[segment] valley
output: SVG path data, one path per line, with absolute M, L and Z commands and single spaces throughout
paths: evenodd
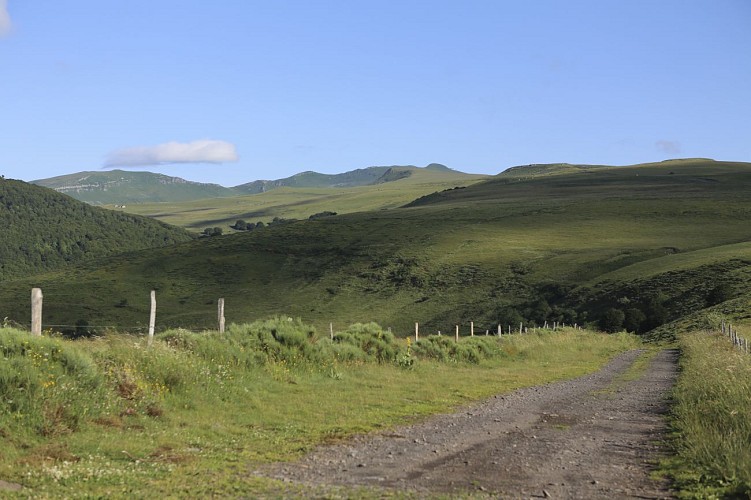
M 157 290 L 160 308 L 158 327 L 213 328 L 217 298 L 226 298 L 228 322 L 245 322 L 279 313 L 302 318 L 323 330 L 331 323 L 377 322 L 404 336 L 419 322 L 428 332 L 449 331 L 473 321 L 483 330 L 520 323 L 541 327 L 545 322 L 598 325 L 608 310 L 630 311 L 638 317 L 629 328 L 642 334 L 691 312 L 718 305 L 707 299 L 715 289 L 723 287 L 726 301 L 748 296 L 751 230 L 747 223 L 751 205 L 746 196 L 751 174 L 748 164 L 697 160 L 685 160 L 627 167 L 600 167 L 539 173 L 539 167 L 518 168 L 461 189 L 446 188 L 395 208 L 355 211 L 316 220 L 301 220 L 98 260 L 95 267 L 81 265 L 23 279 L 7 280 L 0 294 L 9 318 L 26 322 L 26 295 L 33 282 L 44 289 L 49 300 L 44 312 L 48 324 L 135 327 L 148 317 L 148 290 Z M 308 192 L 279 191 L 274 195 L 285 197 L 276 210 L 305 201 L 306 213 L 328 208 L 347 212 L 331 200 L 314 205 Z M 380 186 L 364 191 L 362 204 L 371 203 Z M 406 200 L 411 187 L 391 182 Z
M 515 398 L 513 391 L 524 387 L 537 396 L 552 381 L 570 380 L 573 388 L 613 360 L 632 358 L 646 348 L 643 362 L 627 363 L 587 390 L 566 411 L 572 415 L 613 410 L 616 420 L 663 419 L 663 400 L 673 381 L 652 395 L 652 355 L 664 366 L 675 347 L 682 348 L 671 424 L 681 431 L 662 446 L 628 440 L 635 430 L 603 431 L 603 443 L 621 440 L 673 481 L 671 487 L 697 495 L 748 491 L 751 457 L 712 438 L 727 432 L 750 437 L 743 393 L 750 376 L 748 356 L 717 335 L 720 322 L 731 323 L 746 337 L 751 329 L 751 200 L 751 164 L 689 159 L 631 166 L 527 165 L 484 179 L 456 177 L 454 173 L 421 171 L 380 184 L 345 188 L 279 187 L 264 194 L 136 206 L 180 225 L 85 204 L 49 190 L 6 180 L 1 200 L 15 237 L 5 241 L 0 340 L 6 363 L 0 366 L 0 436 L 7 451 L 0 455 L 0 491 L 65 497 L 86 481 L 87 494 L 111 496 L 158 491 L 186 495 L 353 495 L 374 499 L 383 493 L 368 467 L 387 467 L 388 456 L 339 457 L 367 477 L 353 483 L 329 471 L 318 479 L 285 471 L 322 444 L 342 444 L 347 451 L 364 434 L 417 425 L 438 412 L 453 420 L 465 405 L 490 397 Z M 407 484 L 389 479 L 397 491 L 436 494 L 630 492 L 668 493 L 664 481 L 653 482 L 639 466 L 624 466 L 637 475 L 572 475 L 551 462 L 525 481 L 497 482 L 493 467 L 465 473 L 462 464 L 516 445 L 524 456 L 505 467 L 528 469 L 524 455 L 569 449 L 582 435 L 596 433 L 604 423 L 594 419 L 591 427 L 559 428 L 516 422 L 522 430 L 507 437 L 502 424 L 488 429 L 495 436 L 484 449 L 461 439 L 447 456 L 414 459 Z M 34 286 L 44 290 L 43 337 L 28 337 L 29 291 Z M 158 309 L 154 345 L 147 338 L 150 290 L 156 290 Z M 250 231 L 235 231 L 228 226 L 243 218 L 270 222 Z M 217 333 L 217 299 L 226 300 L 227 333 Z M 740 409 L 725 415 L 725 404 L 705 406 L 702 393 Z M 216 225 L 224 234 L 197 238 L 200 227 Z M 69 254 L 70 245 L 44 246 L 53 238 L 87 251 Z M 718 456 L 700 452 L 713 448 L 726 459 L 717 470 Z M 447 479 L 438 488 L 428 476 L 435 473 Z M 197 474 L 207 479 L 200 485 L 185 479 Z M 507 419 L 500 409 L 490 412 L 491 419 Z M 614 409 L 609 393 L 625 405 Z M 544 421 L 552 406 L 537 415 Z

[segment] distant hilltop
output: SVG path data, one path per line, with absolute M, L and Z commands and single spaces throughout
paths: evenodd
M 423 168 L 410 165 L 406 166 L 374 166 L 350 171 L 338 174 L 324 174 L 311 171 L 302 172 L 286 178 L 274 180 L 258 180 L 232 187 L 225 187 L 217 184 L 196 182 L 177 177 L 143 171 L 112 170 L 108 171 L 86 171 L 49 178 L 32 181 L 33 184 L 47 187 L 94 205 L 114 205 L 120 207 L 132 203 L 175 202 L 211 198 L 220 198 L 261 193 L 282 187 L 305 188 L 338 188 L 362 186 L 396 181 L 411 176 L 416 172 L 427 171 L 438 173 L 462 173 L 439 163 L 432 163 Z
M 589 164 L 551 163 L 549 164 L 535 164 L 521 165 L 508 168 L 499 174 L 500 177 L 513 177 L 522 178 L 552 175 L 567 174 L 577 172 L 590 172 L 599 169 L 620 168 L 612 165 Z M 680 159 L 670 159 L 659 162 L 640 164 L 641 165 L 663 164 L 668 163 L 674 164 L 678 166 L 683 165 L 689 165 L 697 163 L 716 162 L 712 159 L 702 158 L 682 158 Z

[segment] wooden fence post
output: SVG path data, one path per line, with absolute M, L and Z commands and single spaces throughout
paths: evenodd
M 150 317 L 149 324 L 148 341 L 148 345 L 152 345 L 154 334 L 155 329 L 156 309 L 156 293 L 153 289 L 150 294 L 151 304 Z
M 522 334 L 522 331 L 523 323 L 520 322 L 519 330 L 519 334 Z
M 455 341 L 458 342 L 459 340 L 459 325 L 456 325 L 455 334 Z
M 472 322 L 470 322 L 470 331 L 472 338 L 474 335 L 474 323 Z
M 415 342 L 418 342 L 419 340 L 419 324 L 417 321 L 415 324 Z
M 333 342 L 334 337 L 333 324 L 333 323 L 330 323 L 330 338 Z
M 42 328 L 42 319 L 43 297 L 42 290 L 39 288 L 33 288 L 31 292 L 31 334 L 37 336 L 41 336 Z
M 224 333 L 225 329 L 225 318 L 224 314 L 225 298 L 218 298 L 218 317 L 219 333 Z
M 498 324 L 497 333 L 499 337 L 502 335 L 502 328 L 500 323 Z

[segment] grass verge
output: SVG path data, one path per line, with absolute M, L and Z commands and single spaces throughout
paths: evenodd
M 751 392 L 751 356 L 734 349 L 727 339 L 717 334 L 692 333 L 681 336 L 678 343 L 682 351 L 680 375 L 675 389 L 672 422 L 674 428 L 673 439 L 676 455 L 662 463 L 662 471 L 672 478 L 681 498 L 751 498 Z
M 438 343 L 432 340 L 431 355 L 421 354 L 424 347 L 391 337 L 376 325 L 356 325 L 336 334 L 333 341 L 300 322 L 279 318 L 249 325 L 233 325 L 225 335 L 171 331 L 159 336 L 150 348 L 139 338 L 113 335 L 102 339 L 79 341 L 31 337 L 22 331 L 0 330 L 0 352 L 5 360 L 0 370 L 0 479 L 23 486 L 21 492 L 0 491 L 21 497 L 64 498 L 89 497 L 219 496 L 228 497 L 309 493 L 281 483 L 252 476 L 249 471 L 255 463 L 293 460 L 321 443 L 335 442 L 357 433 L 386 429 L 513 389 L 577 376 L 600 369 L 615 354 L 638 346 L 639 340 L 629 335 L 606 335 L 570 330 L 520 336 L 462 338 L 462 348 L 435 360 Z

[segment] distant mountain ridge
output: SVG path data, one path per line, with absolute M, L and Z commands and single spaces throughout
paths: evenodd
M 336 174 L 323 174 L 311 171 L 302 172 L 283 179 L 273 180 L 259 180 L 237 186 L 233 189 L 239 190 L 244 194 L 255 194 L 282 187 L 350 187 L 373 184 L 391 167 L 381 167 L 375 166 Z
M 199 183 L 172 176 L 148 172 L 138 172 L 119 170 L 110 171 L 86 171 L 51 178 L 32 181 L 33 184 L 50 188 L 82 201 L 96 205 L 137 203 L 142 202 L 183 201 L 204 198 L 233 196 L 237 194 L 234 190 L 215 184 Z
M 286 178 L 274 180 L 258 180 L 232 187 L 226 187 L 216 184 L 196 182 L 162 174 L 119 170 L 105 171 L 88 171 L 32 181 L 33 184 L 47 187 L 93 205 L 124 205 L 130 203 L 175 202 L 211 198 L 220 198 L 261 193 L 282 187 L 303 188 L 329 188 L 362 186 L 394 181 L 408 177 L 421 170 L 459 172 L 437 163 L 432 163 L 423 168 L 412 166 L 374 166 L 345 172 L 338 174 L 324 174 L 311 171 L 302 172 Z
M 510 178 L 525 179 L 536 177 L 587 172 L 590 173 L 599 170 L 625 168 L 613 165 L 589 164 L 551 163 L 549 164 L 535 164 L 521 165 L 508 168 L 496 176 L 499 178 Z M 707 158 L 677 158 L 654 162 L 646 163 L 640 165 L 674 165 L 678 167 L 685 165 L 718 163 L 715 160 Z

